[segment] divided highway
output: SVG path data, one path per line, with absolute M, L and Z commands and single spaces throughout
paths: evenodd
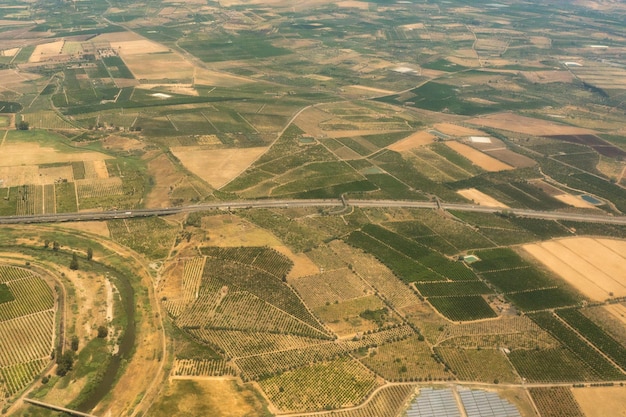
M 351 200 L 343 199 L 311 200 L 271 200 L 231 201 L 210 203 L 178 207 L 113 211 L 68 213 L 19 216 L 0 216 L 0 224 L 21 224 L 120 219 L 140 217 L 161 216 L 183 213 L 211 210 L 229 210 L 259 208 L 313 207 L 322 208 L 351 206 L 365 208 L 369 207 L 380 208 L 422 208 L 491 213 L 502 212 L 503 208 L 466 204 L 457 204 L 434 202 L 428 202 L 393 200 Z M 560 212 L 551 212 L 512 208 L 505 211 L 517 216 L 549 220 L 561 220 L 626 225 L 626 216 L 621 216 L 568 213 Z

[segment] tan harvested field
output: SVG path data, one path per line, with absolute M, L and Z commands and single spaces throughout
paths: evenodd
M 210 149 L 200 146 L 189 146 L 185 147 L 172 147 L 170 151 L 182 162 L 185 167 L 215 188 L 220 188 L 236 177 L 255 161 L 257 158 L 265 152 L 267 148 L 262 147 L 239 149 Z
M 626 417 L 626 387 L 615 386 L 613 387 L 602 387 L 572 388 L 571 390 L 575 398 L 586 417 Z
M 452 149 L 470 160 L 476 165 L 485 170 L 490 172 L 494 172 L 513 169 L 513 167 L 502 162 L 469 146 L 455 141 L 446 141 L 445 144 Z
M 178 54 L 164 52 L 166 53 L 147 54 L 135 53 L 126 55 L 122 54 L 125 63 L 137 79 L 181 79 L 190 80 L 193 78 L 194 68 L 192 64 L 185 60 Z
M 523 71 L 522 74 L 529 82 L 542 84 L 549 83 L 558 82 L 565 83 L 569 83 L 574 81 L 573 75 L 568 71 L 553 70 L 551 71 L 530 71 L 532 72 Z
M 28 166 L 24 165 L 23 166 L 7 167 L 0 167 L 0 180 L 3 180 L 2 187 L 10 187 L 28 184 L 38 184 L 38 167 L 32 165 Z
M 595 134 L 593 130 L 571 126 L 563 125 L 544 120 L 531 118 L 507 112 L 503 113 L 493 114 L 468 120 L 467 123 L 500 129 L 525 134 L 538 136 L 557 135 L 566 135 Z
M 209 238 L 208 244 L 212 246 L 236 247 L 241 246 L 263 246 L 278 247 L 283 244 L 271 233 L 239 217 L 228 214 L 203 217 L 202 228 L 206 230 Z
M 170 207 L 170 194 L 172 189 L 184 179 L 185 175 L 178 170 L 176 168 L 166 155 L 162 154 L 149 160 L 148 165 L 148 173 L 154 180 L 154 184 L 146 198 L 146 207 Z
M 509 149 L 500 148 L 487 151 L 485 152 L 499 160 L 516 168 L 522 168 L 535 166 L 537 163 L 532 159 L 523 155 L 517 153 Z
M 105 42 L 114 43 L 137 41 L 145 40 L 145 38 L 134 32 L 123 31 L 121 32 L 116 32 L 101 34 L 91 39 L 92 42 L 97 43 Z
M 311 275 L 319 273 L 319 267 L 308 258 L 305 254 L 301 253 L 297 254 L 291 251 L 291 249 L 286 246 L 274 246 L 273 248 L 287 257 L 291 260 L 294 264 L 287 277 L 289 280 Z
M 110 234 L 109 230 L 105 221 L 84 221 L 82 222 L 65 222 L 60 224 L 60 227 L 75 230 L 82 232 L 86 232 L 109 238 Z
M 471 189 L 466 189 L 457 191 L 457 193 L 479 205 L 491 207 L 495 207 L 508 208 L 508 206 L 498 201 L 492 197 L 474 188 L 469 188 Z
M 314 107 L 312 107 L 302 112 L 296 119 L 294 123 L 307 134 L 318 137 L 323 136 L 327 136 L 329 132 L 321 130 L 320 123 L 321 123 L 334 117 L 333 115 Z
M 105 149 L 120 150 L 124 151 L 139 150 L 143 149 L 145 146 L 142 142 L 136 139 L 112 135 L 102 140 L 102 144 Z
M 555 198 L 564 203 L 574 207 L 581 208 L 596 208 L 594 205 L 582 199 L 581 197 L 568 194 L 560 194 L 552 196 Z
M 371 130 L 366 129 L 362 130 L 324 130 L 322 135 L 330 138 L 355 137 L 386 133 L 400 132 L 405 130 Z
M 193 79 L 194 84 L 225 87 L 233 87 L 255 82 L 255 80 L 222 72 L 204 69 L 196 69 Z
M 350 85 L 352 86 L 348 86 L 345 88 L 351 89 L 362 90 L 366 92 L 370 92 L 370 95 L 387 95 L 394 94 L 394 92 L 393 91 L 370 87 L 359 85 Z
M 93 167 L 96 177 L 97 178 L 104 179 L 109 178 L 109 175 L 105 160 L 96 160 L 91 163 L 93 163 Z
M 586 296 L 595 301 L 603 301 L 611 297 L 626 297 L 626 241 L 597 238 L 577 237 L 549 241 L 535 244 L 524 245 L 523 249 Z
M 67 165 L 66 166 L 43 168 L 39 168 L 39 180 L 38 184 L 44 185 L 45 184 L 54 184 L 56 180 L 65 179 L 69 182 L 73 181 L 73 171 L 71 166 Z
M 183 84 L 179 83 L 173 84 L 163 84 L 159 83 L 155 84 L 147 84 L 145 83 L 138 86 L 141 89 L 150 90 L 154 88 L 158 88 L 162 91 L 163 90 L 176 94 L 179 94 L 193 96 L 199 96 L 198 91 L 190 84 Z
M 137 40 L 132 40 L 110 41 L 111 48 L 118 52 L 123 57 L 140 54 L 141 55 L 153 53 L 166 52 L 169 50 L 166 46 L 146 39 L 135 39 Z
M 485 133 L 479 130 L 466 127 L 450 123 L 438 123 L 433 126 L 436 130 L 447 135 L 455 136 L 459 137 L 464 136 L 485 136 Z
M 34 50 L 29 59 L 29 62 L 33 63 L 36 62 L 40 62 L 51 58 L 52 57 L 58 57 L 64 45 L 65 41 L 61 40 L 59 41 L 53 42 L 37 45 Z
M 49 147 L 43 147 L 35 143 L 13 143 L 3 144 L 0 149 L 2 156 L 0 160 L 0 166 L 9 167 L 17 167 L 23 165 L 34 165 L 56 163 L 80 161 L 91 161 L 109 159 L 109 156 L 98 152 L 87 152 L 65 153 Z
M 2 51 L 1 56 L 11 57 L 16 55 L 19 52 L 20 48 L 13 48 L 9 49 L 6 49 Z
M 435 136 L 431 134 L 426 131 L 421 131 L 413 134 L 387 147 L 388 149 L 399 152 L 408 151 L 417 147 L 430 144 L 435 140 Z
M 341 8 L 357 8 L 363 10 L 368 10 L 370 3 L 366 2 L 356 1 L 342 1 L 337 3 L 337 6 Z

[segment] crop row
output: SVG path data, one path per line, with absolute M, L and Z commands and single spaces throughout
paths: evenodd
M 54 312 L 51 310 L 41 312 L 5 321 L 0 322 L 0 368 L 49 356 L 52 348 L 52 337 L 54 321 Z
M 183 299 L 190 301 L 198 297 L 202 278 L 205 261 L 205 257 L 196 257 L 191 259 L 185 260 L 184 264 L 182 282 L 182 287 Z
M 56 213 L 56 200 L 55 189 L 53 184 L 47 184 L 43 186 L 44 203 L 43 201 L 44 213 L 48 214 L 51 213 L 53 214 Z
M 480 272 L 487 272 L 531 266 L 526 262 L 516 253 L 512 249 L 506 248 L 497 248 L 495 249 L 477 251 L 476 255 L 480 258 L 480 261 L 472 264 L 472 268 Z
M 590 380 L 598 380 L 598 376 L 596 372 L 585 363 L 580 360 L 573 352 L 566 348 L 562 347 L 548 349 L 532 349 L 528 350 L 522 349 L 513 350 L 508 356 L 511 362 L 518 372 L 520 376 L 524 378 L 529 382 L 570 382 Z
M 574 397 L 569 387 L 539 387 L 537 388 L 530 388 L 529 392 L 534 402 L 542 417 L 558 417 L 562 416 L 575 417 L 585 417 Z
M 452 321 L 467 321 L 487 318 L 496 317 L 497 315 L 481 295 L 474 295 L 472 296 L 438 297 L 428 299 L 429 303 L 442 314 Z
M 20 279 L 27 278 L 33 276 L 33 274 L 30 270 L 15 267 L 6 265 L 0 265 L 0 282 L 7 282 Z
M 415 285 L 421 294 L 426 297 L 474 295 L 491 294 L 494 292 L 481 281 L 454 281 L 452 282 L 438 282 L 416 283 Z
M 207 327 L 234 330 L 242 330 L 266 332 L 278 332 L 288 334 L 296 334 L 306 336 L 325 336 L 321 332 L 270 304 L 247 292 L 231 292 L 223 299 L 218 309 L 202 323 Z
M 412 240 L 408 239 L 382 227 L 373 224 L 369 224 L 362 227 L 364 232 L 399 252 L 400 252 L 435 272 L 448 278 L 454 280 L 477 280 L 475 274 L 461 263 L 451 261 L 447 258 Z M 438 280 L 437 275 L 428 275 L 428 279 L 420 279 L 420 281 L 434 280 Z
M 267 247 L 250 247 L 232 248 L 210 247 L 204 247 L 201 251 L 206 255 L 221 259 L 230 260 L 253 266 L 260 269 L 281 279 L 287 275 L 293 264 L 289 259 L 275 250 Z
M 235 375 L 235 370 L 227 363 L 223 360 L 201 359 L 203 360 L 193 359 L 176 359 L 174 366 L 174 375 L 181 376 L 214 376 Z
M 316 364 L 259 381 L 261 387 L 273 404 L 282 411 L 313 411 L 325 409 L 331 409 L 354 406 L 362 402 L 376 385 L 376 377 L 374 373 L 367 370 L 357 361 L 346 358 L 341 358 L 331 362 Z
M 527 291 L 506 294 L 506 297 L 512 301 L 520 310 L 527 311 L 534 311 L 552 308 L 574 306 L 581 301 L 577 295 L 563 287 L 552 288 Z
M 415 390 L 415 386 L 410 384 L 402 384 L 400 385 L 392 385 L 384 387 L 375 393 L 369 401 L 362 406 L 355 409 L 334 411 L 331 417 L 361 417 L 384 416 L 398 416 L 404 408 L 406 403 Z M 325 417 L 329 415 L 328 413 L 311 414 L 310 417 Z
M 99 198 L 123 194 L 122 180 L 118 177 L 111 177 L 113 178 L 99 179 L 92 179 L 76 180 L 76 187 L 79 199 L 92 198 Z
M 275 276 L 261 270 L 235 262 L 211 258 L 207 258 L 204 274 L 205 279 L 209 278 L 229 287 L 229 291 L 247 291 L 261 299 L 292 315 L 320 331 L 325 332 L 324 328 L 320 325 L 293 290 Z
M 6 367 L 0 368 L 0 384 L 4 384 L 7 394 L 12 395 L 20 391 L 33 381 L 36 375 L 42 371 L 50 359 L 46 358 L 47 359 L 38 359 L 30 362 L 22 363 Z
M 567 327 L 551 313 L 547 312 L 542 312 L 529 315 L 531 319 L 547 331 L 575 354 L 590 367 L 603 379 L 613 380 L 618 379 L 623 379 L 624 375 L 617 369 L 603 356 L 572 330 Z
M 626 369 L 626 348 L 578 310 L 576 309 L 567 309 L 557 311 L 558 316 L 579 332 L 584 337 L 614 361 L 623 369 Z
M 18 187 L 17 206 L 17 215 L 28 215 L 43 214 L 43 190 L 42 186 L 36 185 L 26 185 Z
M 320 343 L 320 339 L 316 339 L 298 336 L 270 333 L 243 331 L 237 331 L 210 329 L 202 329 L 188 328 L 187 331 L 199 340 L 217 348 L 231 358 L 243 357 L 257 354 L 282 350 L 298 348 Z
M 503 293 L 531 290 L 554 286 L 555 282 L 550 279 L 544 274 L 529 265 L 528 267 L 520 267 L 520 268 L 483 273 L 483 277 L 488 281 L 500 289 Z
M 386 245 L 366 234 L 356 230 L 347 237 L 346 242 L 355 247 L 362 249 L 376 257 L 382 263 L 388 267 L 399 278 L 405 282 L 445 280 L 444 277 L 434 273 L 406 255 Z
M 33 276 L 31 277 L 9 282 L 8 285 L 15 298 L 14 302 L 0 304 L 0 322 L 12 319 L 29 314 L 51 309 L 53 306 L 53 299 L 52 292 L 44 280 Z
M 178 313 L 176 324 L 180 327 L 185 327 L 192 326 L 196 327 L 204 324 L 214 312 L 217 308 L 221 300 L 221 296 L 219 292 L 215 291 L 216 292 L 204 292 L 199 294 L 198 298 L 190 303 L 186 300 L 172 300 L 171 304 L 167 304 L 175 308 Z
M 512 367 L 502 352 L 496 349 L 471 349 L 440 347 L 435 350 L 441 357 L 444 362 L 450 369 L 460 380 L 469 381 L 475 381 L 491 383 L 495 380 L 502 382 L 519 382 L 519 378 L 517 378 Z
M 342 268 L 336 270 L 294 279 L 291 284 L 304 299 L 307 305 L 313 308 L 322 306 L 329 302 L 342 301 L 363 297 L 368 291 L 368 287 L 357 275 L 353 273 L 347 268 Z
M 432 352 L 428 343 L 424 341 L 420 341 L 417 335 L 414 334 L 401 340 L 390 342 L 376 347 L 361 360 L 367 367 L 389 381 L 415 381 L 439 379 L 446 379 L 452 376 L 445 370 L 444 366 L 441 362 Z
M 533 321 L 524 316 L 502 316 L 496 320 L 492 320 L 469 323 L 464 323 L 457 325 L 447 325 L 439 337 L 439 341 L 454 337 L 479 335 L 499 335 L 515 333 L 522 333 L 541 330 Z
M 332 249 L 346 264 L 352 265 L 354 271 L 364 280 L 375 289 L 384 300 L 396 308 L 404 307 L 419 302 L 412 290 L 398 280 L 386 266 L 382 265 L 368 254 L 360 253 L 349 246 L 341 242 L 333 242 Z

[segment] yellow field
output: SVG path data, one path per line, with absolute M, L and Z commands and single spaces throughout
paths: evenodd
M 506 130 L 519 133 L 542 136 L 557 135 L 569 135 L 594 134 L 594 130 L 559 124 L 544 120 L 531 118 L 511 113 L 498 113 L 467 120 L 467 123 L 483 126 Z
M 388 145 L 388 149 L 400 152 L 407 151 L 420 146 L 427 145 L 433 142 L 435 138 L 434 136 L 426 131 L 421 131 L 413 134 L 389 146 Z
M 457 191 L 457 193 L 479 205 L 482 205 L 490 207 L 495 207 L 508 208 L 508 206 L 502 203 L 490 196 L 474 188 L 469 188 L 471 189 L 466 189 Z
M 263 147 L 239 149 L 210 149 L 200 146 L 188 146 L 186 147 L 172 147 L 171 151 L 183 164 L 189 170 L 210 184 L 213 188 L 220 188 L 236 177 L 255 161 L 257 158 L 265 152 L 267 148 Z
M 65 41 L 61 40 L 59 41 L 53 42 L 37 45 L 34 51 L 29 58 L 29 62 L 38 62 L 43 61 L 49 59 L 53 57 L 58 57 L 64 45 Z
M 65 153 L 49 147 L 43 147 L 35 143 L 5 143 L 1 148 L 2 157 L 0 160 L 0 166 L 7 167 L 17 167 L 23 165 L 34 165 L 56 163 L 80 161 L 92 161 L 109 159 L 109 156 L 96 152 L 87 152 Z
M 586 296 L 595 301 L 603 301 L 611 297 L 626 297 L 626 241 L 608 239 L 581 237 L 550 241 L 522 246 L 525 250 L 551 270 L 561 277 Z
M 586 417 L 604 417 L 608 416 L 615 417 L 626 417 L 626 388 L 614 386 L 616 387 L 601 387 L 579 388 L 573 388 L 572 392 L 576 400 L 584 413 Z
M 467 145 L 454 141 L 446 141 L 445 144 L 452 149 L 467 158 L 473 163 L 483 169 L 490 172 L 494 172 L 513 169 L 513 167 L 502 162 L 471 147 Z

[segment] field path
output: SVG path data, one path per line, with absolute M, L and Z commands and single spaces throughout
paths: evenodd
M 5 130 L 5 133 L 3 137 L 1 142 L 0 143 L 0 147 L 2 147 L 5 143 L 9 131 L 7 127 L 7 130 Z

